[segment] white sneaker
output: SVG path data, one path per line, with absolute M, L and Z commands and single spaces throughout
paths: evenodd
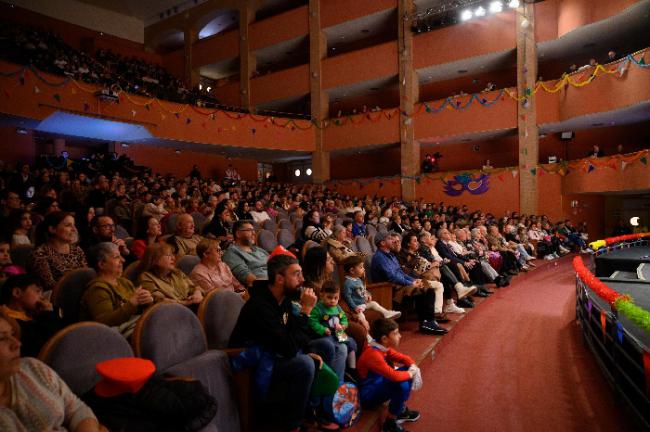
M 473 285 L 469 287 L 465 287 L 462 283 L 458 282 L 454 287 L 457 292 L 459 300 L 464 298 L 476 292 L 477 288 L 477 287 Z
M 549 254 L 544 257 L 545 260 L 550 260 L 548 261 L 555 259 L 555 258 L 554 254 Z
M 561 252 L 567 254 L 565 253 L 570 253 L 570 250 L 562 246 L 559 246 L 559 248 Z
M 458 307 L 454 302 L 450 302 L 450 303 L 444 306 L 443 311 L 446 313 L 465 313 L 465 309 Z
M 401 312 L 399 311 L 390 310 L 385 314 L 384 318 L 389 319 L 399 319 L 401 316 Z
M 581 249 L 580 253 L 585 254 L 591 253 L 591 250 L 586 248 L 585 249 Z

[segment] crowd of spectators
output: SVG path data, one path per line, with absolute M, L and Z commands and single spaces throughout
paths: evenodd
M 175 77 L 161 66 L 136 57 L 126 57 L 106 49 L 100 49 L 95 53 L 85 53 L 69 46 L 62 38 L 52 31 L 4 21 L 0 21 L 0 55 L 3 59 L 22 65 L 30 65 L 42 71 L 71 78 L 86 83 L 98 84 L 114 91 L 123 90 L 133 94 L 169 100 L 181 103 L 196 103 L 198 95 L 204 100 L 210 96 L 186 88 L 183 82 Z
M 415 306 L 421 333 L 443 335 L 448 331 L 438 323 L 449 321 L 448 314 L 461 313 L 475 306 L 472 297 L 487 297 L 493 292 L 487 285 L 508 286 L 512 277 L 535 267 L 535 258 L 551 259 L 586 248 L 586 225 L 575 226 L 568 220 L 552 222 L 547 217 L 509 212 L 499 216 L 443 203 L 404 202 L 397 197 L 347 196 L 320 185 L 243 182 L 232 166 L 223 182 L 202 177 L 197 167 L 185 178 L 159 175 L 110 154 L 97 154 L 76 162 L 64 156 L 41 158 L 35 166 L 24 164 L 0 171 L 2 234 L 0 254 L 3 275 L 11 292 L 2 292 L 3 305 L 32 324 L 31 332 L 25 332 L 32 356 L 59 325 L 44 292 L 54 289 L 66 272 L 91 265 L 97 272 L 80 303 L 80 317 L 113 326 L 128 338 L 138 318 L 149 305 L 162 301 L 174 301 L 196 310 L 204 295 L 215 289 L 235 291 L 247 299 L 277 282 L 277 290 L 289 283 L 283 276 L 269 281 L 269 251 L 257 244 L 256 234 L 263 226 L 284 219 L 294 221 L 296 240 L 286 253 L 298 257 L 305 283 L 325 306 L 311 305 L 304 310 L 336 310 L 339 299 L 357 299 L 353 307 L 347 309 L 346 327 L 318 328 L 321 334 L 306 330 L 311 340 L 303 347 L 330 365 L 341 379 L 345 372 L 363 383 L 364 376 L 357 373 L 349 354 L 361 351 L 375 314 L 390 320 L 411 304 Z M 374 302 L 363 284 L 367 275 L 374 282 L 386 281 L 394 284 L 393 303 L 395 310 L 386 309 Z M 31 305 L 22 304 L 21 290 L 27 282 L 14 280 L 27 271 L 34 276 L 27 285 L 37 290 Z M 175 265 L 186 255 L 197 256 L 195 269 L 188 275 Z M 341 284 L 332 277 L 336 263 L 345 268 L 346 284 Z M 16 251 L 28 249 L 30 257 L 19 263 L 11 263 Z M 373 243 L 375 252 L 359 251 L 357 238 Z M 133 263 L 136 277 L 126 275 L 125 266 Z M 332 424 L 324 411 L 319 418 L 324 425 Z

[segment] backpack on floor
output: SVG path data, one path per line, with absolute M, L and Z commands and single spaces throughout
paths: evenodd
M 357 386 L 351 383 L 343 383 L 339 387 L 334 395 L 332 404 L 334 421 L 342 427 L 347 428 L 357 423 L 361 415 L 361 407 L 359 399 Z

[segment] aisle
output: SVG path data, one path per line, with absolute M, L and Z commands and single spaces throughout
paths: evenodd
M 452 330 L 454 336 L 433 361 L 428 359 L 421 363 L 425 388 L 412 394 L 410 406 L 423 412 L 419 422 L 405 425 L 409 431 L 552 431 L 634 431 L 634 423 L 626 418 L 629 414 L 615 404 L 612 391 L 605 382 L 588 348 L 583 346 L 579 330 L 574 321 L 574 280 L 570 259 L 564 258 L 557 266 L 547 265 L 518 279 L 511 287 L 501 289 Z

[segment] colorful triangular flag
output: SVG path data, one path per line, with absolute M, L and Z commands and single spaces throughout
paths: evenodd
M 590 172 L 594 171 L 595 167 L 591 164 L 589 164 L 587 169 L 587 173 L 592 173 Z

